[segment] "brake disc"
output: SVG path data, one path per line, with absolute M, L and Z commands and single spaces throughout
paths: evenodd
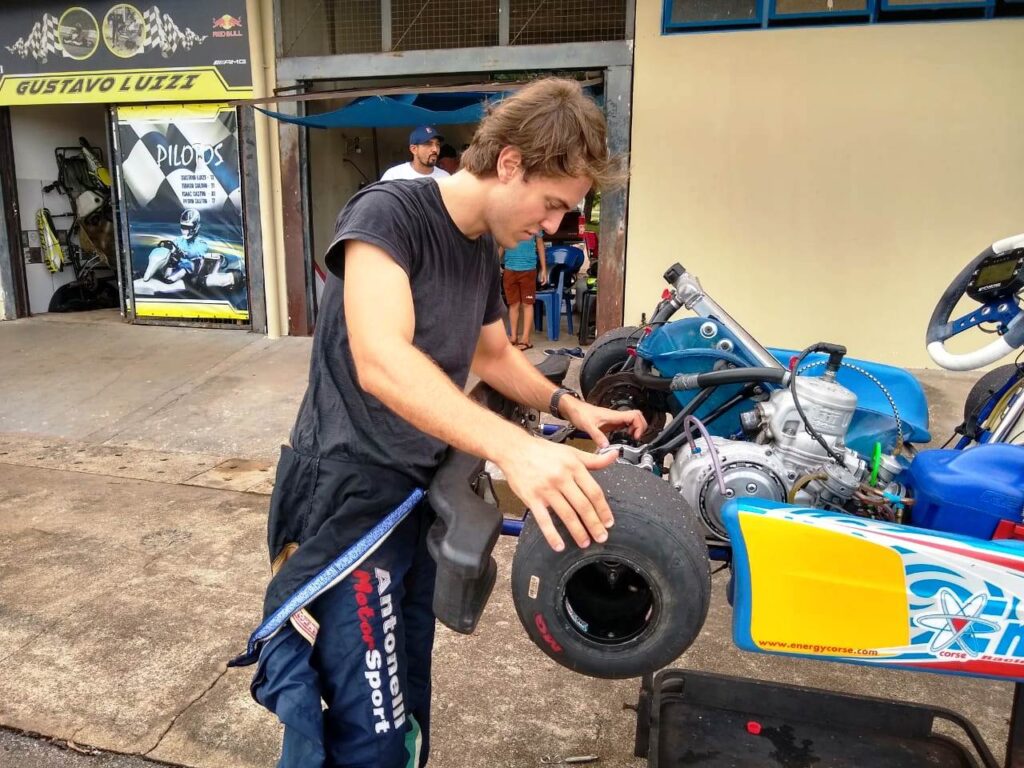
M 614 410 L 640 410 L 648 424 L 648 429 L 641 438 L 641 442 L 649 442 L 662 430 L 666 422 L 666 415 L 660 404 L 661 400 L 660 394 L 642 386 L 631 372 L 608 374 L 595 383 L 586 401 L 596 405 Z

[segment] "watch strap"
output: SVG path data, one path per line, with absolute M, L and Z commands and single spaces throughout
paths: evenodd
M 556 418 L 561 419 L 567 418 L 559 412 L 558 405 L 563 396 L 569 396 L 582 401 L 582 397 L 576 392 L 568 388 L 560 387 L 553 392 L 550 399 L 549 409 L 549 413 Z

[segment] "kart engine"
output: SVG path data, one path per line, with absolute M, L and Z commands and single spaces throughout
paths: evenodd
M 872 468 L 844 443 L 857 403 L 856 395 L 829 376 L 821 378 L 797 377 L 797 398 L 807 420 L 831 449 L 834 457 L 809 433 L 789 387 L 774 391 L 767 401 L 740 415 L 749 442 L 711 436 L 712 446 L 704 439 L 696 440 L 694 452 L 684 448 L 674 453 L 669 471 L 670 482 L 696 511 L 713 538 L 728 539 L 721 513 L 722 506 L 732 498 L 754 497 L 896 520 L 899 516 L 903 488 L 891 480 L 903 468 L 896 456 L 882 456 L 875 488 L 866 484 Z M 717 452 L 725 488 L 723 495 L 714 468 L 713 452 Z

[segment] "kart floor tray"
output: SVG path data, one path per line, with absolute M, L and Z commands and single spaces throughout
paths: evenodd
M 650 730 L 646 748 L 650 768 L 674 768 L 685 766 L 745 768 L 780 766 L 787 768 L 919 768 L 975 768 L 981 764 L 959 743 L 932 731 L 935 719 L 947 720 L 959 727 L 970 741 L 988 753 L 974 725 L 949 710 L 794 686 L 767 683 L 743 678 L 670 669 L 655 676 L 649 710 Z M 637 754 L 642 755 L 641 732 L 638 728 Z

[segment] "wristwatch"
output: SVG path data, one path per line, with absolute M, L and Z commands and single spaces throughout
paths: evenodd
M 580 394 L 570 389 L 562 387 L 555 390 L 551 395 L 549 407 L 549 413 L 556 418 L 561 419 L 567 418 L 559 412 L 558 405 L 562 397 L 568 395 L 578 400 L 582 400 Z

